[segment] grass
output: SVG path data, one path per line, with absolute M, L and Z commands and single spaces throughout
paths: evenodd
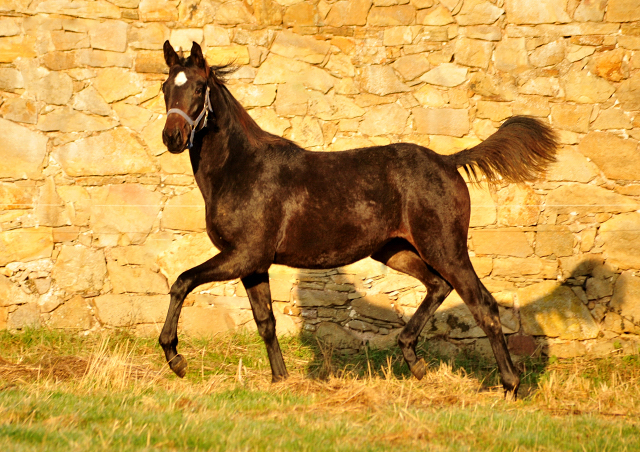
M 85 336 L 36 329 L 18 334 L 0 333 L 0 448 L 10 451 L 87 450 L 213 450 L 334 451 L 421 450 L 448 451 L 483 450 L 605 451 L 640 450 L 640 355 L 612 356 L 605 359 L 532 360 L 524 361 L 524 396 L 517 402 L 505 402 L 493 364 L 474 355 L 460 355 L 451 359 L 432 354 L 426 342 L 419 347 L 431 366 L 422 382 L 410 378 L 398 350 L 367 350 L 357 355 L 343 356 L 315 343 L 310 336 L 280 340 L 291 377 L 285 382 L 271 385 L 268 360 L 259 336 L 249 333 L 221 336 L 209 341 L 183 339 L 179 348 L 190 364 L 187 378 L 180 380 L 167 370 L 155 340 L 137 338 L 121 333 Z

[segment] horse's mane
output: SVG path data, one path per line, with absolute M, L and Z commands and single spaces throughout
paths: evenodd
M 209 66 L 209 79 L 212 85 L 218 87 L 227 105 L 228 111 L 232 121 L 238 124 L 242 129 L 251 146 L 258 147 L 265 144 L 282 143 L 289 143 L 289 140 L 272 134 L 262 129 L 248 113 L 236 98 L 231 93 L 226 85 L 229 76 L 235 72 L 240 68 L 231 64 L 227 64 L 219 66 Z

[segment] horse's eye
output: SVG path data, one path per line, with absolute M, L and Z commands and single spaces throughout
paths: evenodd
M 198 94 L 202 94 L 203 91 L 201 87 L 197 87 L 195 90 L 195 94 L 200 95 Z

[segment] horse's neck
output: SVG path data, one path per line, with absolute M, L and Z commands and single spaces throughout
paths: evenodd
M 230 172 L 231 168 L 243 167 L 242 162 L 248 162 L 253 159 L 259 158 L 259 154 L 254 151 L 250 146 L 247 139 L 243 135 L 243 129 L 238 125 L 230 124 L 218 129 L 211 128 L 204 133 L 201 139 L 197 140 L 194 146 L 190 151 L 190 158 L 195 178 L 201 190 L 208 190 L 214 185 L 222 182 L 233 176 Z

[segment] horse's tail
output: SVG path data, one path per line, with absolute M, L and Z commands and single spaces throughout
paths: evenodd
M 485 141 L 472 148 L 448 156 L 449 161 L 459 167 L 463 167 L 470 180 L 475 182 L 479 181 L 483 173 L 491 185 L 501 180 L 510 183 L 519 183 L 536 180 L 545 173 L 547 166 L 555 161 L 557 138 L 553 130 L 547 125 L 537 119 L 521 116 L 515 116 L 504 122 L 498 130 Z

